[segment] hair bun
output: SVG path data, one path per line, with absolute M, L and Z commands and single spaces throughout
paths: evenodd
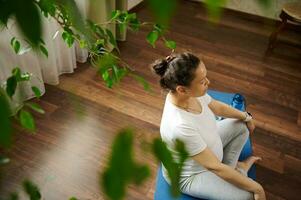
M 160 59 L 162 60 L 156 60 L 151 66 L 154 72 L 158 75 L 162 77 L 163 77 L 168 67 L 168 62 L 164 59 Z

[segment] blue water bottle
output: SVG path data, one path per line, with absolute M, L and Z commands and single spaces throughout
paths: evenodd
M 233 98 L 231 104 L 231 106 L 237 109 L 242 111 L 244 106 L 244 102 L 245 100 L 243 96 L 241 94 L 237 93 L 236 93 Z

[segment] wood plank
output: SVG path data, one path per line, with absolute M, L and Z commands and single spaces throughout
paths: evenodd
M 256 164 L 279 173 L 282 174 L 284 173 L 284 156 L 280 153 L 282 152 L 278 152 L 272 149 L 270 149 L 255 143 L 254 145 L 253 143 L 253 154 L 262 158 L 263 159 Z

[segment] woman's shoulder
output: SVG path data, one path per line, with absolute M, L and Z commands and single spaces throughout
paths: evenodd
M 203 96 L 197 97 L 197 101 L 198 100 L 201 102 L 203 102 L 207 105 L 211 102 L 212 98 L 208 93 L 205 93 Z

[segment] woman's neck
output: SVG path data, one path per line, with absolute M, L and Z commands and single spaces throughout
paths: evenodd
M 176 93 L 169 92 L 169 94 L 171 98 L 172 103 L 178 106 L 182 107 L 187 108 L 189 104 L 189 101 L 191 97 L 187 96 L 182 96 L 181 94 L 181 96 Z

